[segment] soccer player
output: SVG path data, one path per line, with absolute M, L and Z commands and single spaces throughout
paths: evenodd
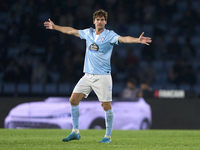
M 79 103 L 83 98 L 87 98 L 90 92 L 94 90 L 105 112 L 106 132 L 105 137 L 98 143 L 111 143 L 111 135 L 113 124 L 113 120 L 114 116 L 111 104 L 112 98 L 112 84 L 111 71 L 110 60 L 114 44 L 123 43 L 139 43 L 149 45 L 152 40 L 148 37 L 144 37 L 144 31 L 139 38 L 135 38 L 130 36 L 121 36 L 115 33 L 114 31 L 105 29 L 105 25 L 107 24 L 107 12 L 101 9 L 93 13 L 93 22 L 95 26 L 95 29 L 91 28 L 86 29 L 82 30 L 78 30 L 71 27 L 66 27 L 55 25 L 51 20 L 44 22 L 44 26 L 48 29 L 55 30 L 59 31 L 63 33 L 76 36 L 86 40 L 86 51 L 84 63 L 84 75 L 79 81 L 75 87 L 69 100 L 71 105 L 71 112 L 73 128 L 71 133 L 65 138 L 61 141 L 67 142 L 73 140 L 79 140 L 81 137 L 79 131 Z

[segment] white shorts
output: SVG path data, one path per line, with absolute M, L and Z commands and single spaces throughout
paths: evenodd
M 88 74 L 86 73 L 79 81 L 76 85 L 73 91 L 73 93 L 81 93 L 85 94 L 85 97 L 83 98 L 87 98 L 91 91 L 94 90 L 94 91 L 97 96 L 99 100 L 99 101 L 104 102 L 108 102 L 112 101 L 112 80 L 111 75 L 102 75 Z

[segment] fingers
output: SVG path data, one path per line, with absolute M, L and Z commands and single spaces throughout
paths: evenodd
M 148 37 L 143 37 L 146 42 L 151 43 L 152 41 L 152 39 Z
M 139 38 L 142 44 L 149 45 L 149 43 L 153 42 L 152 41 L 150 37 L 143 37 L 144 33 L 143 31 Z
M 49 17 L 48 21 L 45 21 L 44 23 L 44 27 L 45 25 L 46 29 L 52 29 L 51 24 L 52 21 L 51 21 Z
M 146 40 L 151 40 L 151 38 L 149 37 L 141 37 Z
M 44 22 L 45 27 L 47 25 L 49 25 L 49 22 Z
M 142 34 L 139 36 L 146 39 L 147 40 L 151 40 L 151 38 L 149 37 L 143 37 L 144 33 L 143 31 Z
M 45 21 L 44 26 L 48 27 L 46 26 L 49 26 L 49 24 L 50 23 L 46 22 Z
M 147 40 L 151 40 L 151 38 L 150 37 L 146 37 Z
M 148 44 L 152 42 L 151 38 L 147 37 L 142 37 L 141 43 L 146 45 L 150 45 L 151 44 Z
M 140 38 L 144 35 L 144 32 L 142 32 L 142 35 L 141 33 Z
M 148 42 L 152 42 L 151 38 L 146 38 L 145 40 Z
M 44 22 L 44 25 L 49 25 L 50 23 L 51 22 L 53 22 L 49 19 L 51 18 L 47 19 L 49 20 L 49 22 L 47 21 Z
M 52 29 L 50 27 L 50 23 L 48 22 L 44 22 L 44 27 L 45 25 L 46 29 Z

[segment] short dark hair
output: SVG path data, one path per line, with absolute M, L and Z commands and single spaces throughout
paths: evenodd
M 144 79 L 139 83 L 144 84 L 149 84 L 151 82 L 147 79 Z
M 129 82 L 136 85 L 137 84 L 137 80 L 134 78 L 132 77 L 128 79 L 127 82 Z
M 108 13 L 104 10 L 100 9 L 96 11 L 95 11 L 93 15 L 93 20 L 94 20 L 98 17 L 104 17 L 106 22 L 107 20 Z

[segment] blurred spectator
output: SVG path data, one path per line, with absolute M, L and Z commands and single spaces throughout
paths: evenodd
M 146 23 L 153 23 L 154 21 L 155 6 L 151 3 L 153 2 L 149 0 L 145 0 L 144 2 L 143 11 L 143 21 Z
M 22 16 L 22 17 L 19 28 L 20 32 L 21 36 L 22 34 L 22 38 L 25 37 L 30 37 L 29 33 L 31 32 L 32 28 L 34 28 L 34 26 L 32 22 L 34 21 L 32 16 L 28 13 L 27 13 L 23 15 Z
M 112 67 L 111 65 L 112 69 L 112 76 L 113 80 L 121 81 L 125 81 L 124 80 L 126 77 L 126 73 L 125 69 L 127 69 L 123 66 L 125 65 L 124 61 L 121 60 L 118 53 L 113 53 L 113 55 L 111 61 L 112 61 L 111 63 Z
M 186 41 L 183 46 L 181 50 L 181 57 L 188 60 L 193 60 L 193 58 L 194 58 L 196 53 L 194 47 L 191 45 L 189 37 L 188 39 L 187 37 Z
M 62 26 L 69 26 L 70 27 L 74 26 L 74 18 L 73 14 L 69 11 L 65 12 L 67 13 L 61 15 L 60 17 L 59 24 Z M 61 44 L 64 44 L 65 40 L 65 38 L 67 35 L 60 33 L 61 40 Z
M 140 96 L 141 94 L 140 93 L 140 89 L 136 87 L 137 81 L 135 78 L 131 78 L 129 79 L 128 79 L 126 87 L 122 92 L 120 95 L 121 98 L 127 99 L 136 98 Z
M 20 76 L 20 82 L 25 83 L 30 83 L 31 81 L 31 77 L 32 69 L 30 65 L 28 64 L 27 60 L 23 60 L 19 68 Z
M 172 36 L 170 43 L 168 43 L 167 47 L 167 51 L 169 52 L 167 52 L 170 59 L 175 59 L 173 60 L 180 58 L 181 54 L 181 47 L 176 36 Z
M 186 11 L 185 11 L 183 16 L 182 17 L 178 22 L 177 20 L 177 23 L 181 30 L 180 34 L 181 34 L 189 36 L 193 35 L 195 32 L 194 33 L 194 28 L 196 23 L 197 13 L 194 11 L 191 3 L 188 3 Z
M 141 91 L 147 91 L 151 92 L 153 90 L 149 85 L 149 81 L 147 79 L 143 79 L 140 83 L 140 87 Z
M 36 64 L 33 68 L 32 73 L 31 79 L 32 77 L 32 83 L 38 83 L 42 84 L 46 83 L 47 77 L 47 72 L 46 67 L 42 61 L 38 59 Z
M 35 4 L 34 0 L 28 0 L 27 4 L 24 6 L 24 12 L 30 14 L 32 17 L 34 15 L 37 9 L 37 5 Z
M 162 59 L 166 60 L 167 58 L 167 46 L 164 38 L 166 37 L 163 36 L 159 36 L 155 39 L 153 40 L 156 40 L 155 50 L 156 50 L 155 54 L 157 59 Z
M 58 83 L 60 75 L 58 67 L 56 63 L 52 63 L 48 72 L 48 77 L 49 77 L 47 82 L 50 83 Z
M 84 54 L 80 51 L 77 50 L 75 55 L 73 59 L 74 65 L 76 69 L 75 68 L 76 74 L 75 75 L 77 79 L 81 76 L 83 75 L 83 68 L 84 58 Z
M 142 59 L 146 61 L 151 61 L 155 60 L 155 53 L 156 49 L 155 46 L 155 42 L 153 39 L 152 42 L 149 46 L 144 46 L 141 53 Z
M 196 82 L 196 76 L 192 68 L 192 66 L 188 65 L 186 61 L 182 61 L 183 70 L 182 71 L 180 79 L 181 77 L 180 81 L 181 80 L 180 82 L 183 84 L 185 84 L 194 85 Z
M 128 52 L 125 59 L 126 64 L 125 64 L 127 67 L 132 64 L 135 66 L 139 65 L 138 64 L 138 59 L 134 54 L 132 49 L 128 49 Z
M 148 80 L 148 81 L 150 85 L 153 81 L 157 73 L 156 74 L 156 69 L 152 66 L 152 62 L 150 61 L 149 60 L 146 64 L 146 66 L 140 70 L 139 75 L 138 75 L 140 79 L 140 81 L 147 80 Z
M 180 83 L 180 77 L 183 69 L 181 63 L 181 62 L 182 61 L 178 60 L 173 64 L 174 65 L 170 67 L 168 71 L 168 76 L 169 82 L 170 82 L 177 85 L 177 87 Z
M 128 78 L 131 77 L 135 77 L 137 80 L 138 76 L 137 77 L 138 69 L 138 59 L 134 54 L 133 50 L 131 49 L 129 49 L 127 54 L 125 58 L 125 64 L 120 64 L 124 66 L 121 66 L 121 67 L 126 69 L 125 72 L 123 70 L 123 74 L 127 74 Z
M 73 56 L 71 51 L 66 51 L 63 56 L 62 61 L 61 68 L 60 66 L 61 70 L 61 74 L 60 77 L 59 82 L 69 82 L 71 83 L 75 81 L 75 77 L 76 77 L 74 74 L 75 70 L 74 72 L 75 67 L 73 62 L 72 64 L 73 60 Z
M 44 61 L 47 68 L 50 68 L 51 64 L 56 63 L 57 57 L 57 52 L 55 50 L 55 46 L 53 44 L 49 44 L 51 45 L 48 45 L 47 49 L 43 57 L 43 61 Z
M 141 91 L 139 97 L 143 97 L 143 93 L 146 92 L 152 92 L 153 90 L 149 85 L 149 81 L 147 79 L 143 79 L 140 83 L 140 89 Z
M 34 20 L 35 29 L 33 31 L 32 29 L 30 33 L 32 36 L 32 43 L 33 41 L 35 45 L 42 47 L 46 44 L 46 40 L 44 40 L 47 35 L 45 34 L 43 26 L 43 22 L 39 20 Z
M 65 12 L 67 13 L 61 15 L 60 17 L 59 24 L 63 26 L 68 26 L 72 27 L 74 23 L 74 18 L 73 14 L 69 11 Z
M 139 0 L 135 0 L 133 5 L 131 5 L 132 9 L 131 8 L 130 13 L 131 17 L 132 15 L 134 16 L 130 18 L 132 23 L 133 23 L 137 20 L 140 24 L 142 21 L 143 12 L 142 9 L 142 2 Z
M 4 81 L 7 82 L 17 83 L 19 80 L 20 74 L 18 65 L 15 59 L 11 59 L 8 64 L 6 68 L 5 69 L 4 77 Z
M 10 10 L 10 11 L 14 13 L 19 20 L 22 18 L 20 18 L 23 13 L 23 7 L 19 0 L 17 0 L 14 2 L 15 3 L 11 5 Z
M 0 68 L 4 69 L 3 68 L 5 67 L 6 63 L 8 50 L 7 49 L 6 37 L 3 31 L 1 32 L 0 30 Z
M 7 13 L 7 18 L 4 18 L 7 20 L 5 20 L 7 25 L 10 26 L 14 23 L 17 24 L 19 24 L 20 20 L 12 10 L 11 12 Z
M 1 0 L 0 3 L 0 12 L 3 12 L 1 13 L 6 12 L 8 11 L 10 7 L 8 1 L 6 0 Z
M 105 6 L 107 11 L 110 11 L 115 9 L 116 4 L 117 0 L 105 0 L 106 2 L 106 6 Z M 108 13 L 109 15 L 110 17 L 110 13 Z M 110 20 L 110 19 L 109 18 L 109 20 Z
M 13 23 L 9 29 L 8 33 L 9 39 L 10 41 L 14 41 L 18 42 L 19 40 L 18 36 L 19 38 L 19 29 L 16 23 Z
M 155 12 L 156 10 L 157 20 L 159 20 L 159 22 L 166 23 L 168 22 L 171 16 L 171 11 L 172 11 L 170 7 L 168 6 L 168 2 L 165 0 L 158 0 L 157 5 L 157 10 L 156 8 Z
M 92 23 L 91 17 L 90 19 L 93 9 L 92 11 L 92 7 L 91 7 L 87 4 L 86 0 L 80 0 L 80 4 L 78 6 L 76 10 L 76 17 L 75 22 L 78 27 L 79 28 L 83 28 L 84 26 L 88 26 L 87 25 Z
M 56 6 L 54 9 L 54 12 L 50 15 L 52 16 L 51 19 L 54 20 L 55 23 L 58 24 L 60 20 L 61 14 L 62 16 L 61 7 L 60 6 Z M 69 19 L 70 19 L 70 18 L 69 17 Z
M 126 10 L 124 6 L 124 3 L 123 2 L 125 1 L 119 0 L 119 4 L 117 10 L 118 15 L 117 16 L 117 20 L 119 24 L 126 24 L 129 17 L 128 16 L 128 12 L 127 14 Z
M 196 76 L 192 68 L 192 66 L 188 65 L 186 61 L 184 60 L 179 60 L 177 61 L 176 61 L 174 65 L 169 69 L 169 72 L 168 77 L 170 82 L 176 84 L 178 87 L 181 84 L 187 84 L 194 85 L 196 82 Z

